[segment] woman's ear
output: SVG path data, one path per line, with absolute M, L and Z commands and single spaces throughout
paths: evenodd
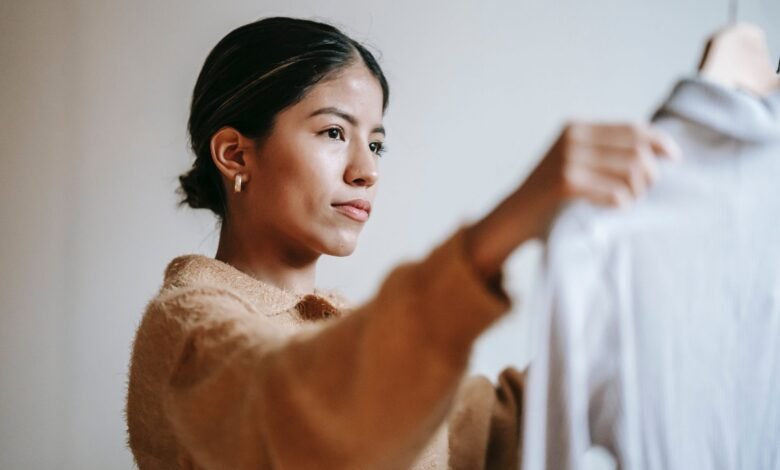
M 232 182 L 237 174 L 241 174 L 242 182 L 248 182 L 249 176 L 244 158 L 247 150 L 251 149 L 252 140 L 245 137 L 233 127 L 226 126 L 217 131 L 211 138 L 210 147 L 212 158 L 217 168 L 227 180 Z

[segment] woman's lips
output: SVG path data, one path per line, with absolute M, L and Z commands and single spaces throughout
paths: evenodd
M 347 204 L 335 205 L 334 203 L 333 207 L 342 214 L 355 220 L 359 222 L 364 222 L 368 219 L 369 215 L 367 211 L 358 208 L 352 205 Z

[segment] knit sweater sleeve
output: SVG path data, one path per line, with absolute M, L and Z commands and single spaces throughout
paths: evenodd
M 163 409 L 181 445 L 206 469 L 285 468 L 394 469 L 407 467 L 446 418 L 468 360 L 473 340 L 492 322 L 510 309 L 511 300 L 500 284 L 489 286 L 469 263 L 464 250 L 464 226 L 422 259 L 399 264 L 386 277 L 375 296 L 347 316 L 288 335 L 280 334 L 271 323 L 240 298 L 221 288 L 196 287 L 164 300 L 166 314 L 183 328 L 176 361 L 163 394 Z

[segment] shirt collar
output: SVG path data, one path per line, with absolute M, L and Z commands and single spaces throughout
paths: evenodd
M 274 315 L 293 309 L 297 310 L 303 320 L 308 320 L 340 315 L 342 310 L 349 308 L 349 301 L 336 290 L 315 288 L 313 295 L 297 293 L 257 279 L 227 263 L 201 254 L 185 254 L 172 259 L 166 267 L 162 289 L 168 289 L 198 285 L 205 285 L 223 287 L 233 290 L 251 302 L 262 315 Z
M 743 90 L 730 88 L 702 77 L 697 76 L 679 80 L 666 100 L 654 115 L 653 120 L 665 116 L 671 115 L 690 121 L 728 137 L 741 141 L 759 143 L 780 140 L 780 89 L 766 97 L 761 97 Z

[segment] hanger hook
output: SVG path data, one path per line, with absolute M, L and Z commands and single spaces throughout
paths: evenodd
M 735 24 L 737 22 L 738 16 L 738 0 L 729 0 L 729 20 L 731 24 Z

